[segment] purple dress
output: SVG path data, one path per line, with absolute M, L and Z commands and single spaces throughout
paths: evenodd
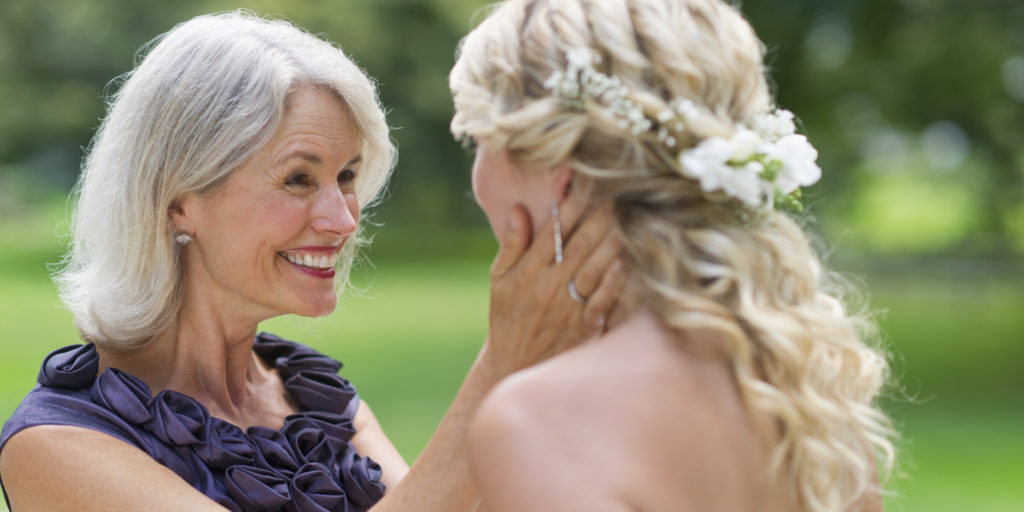
M 82 427 L 102 432 L 140 448 L 208 497 L 232 511 L 333 511 L 356 512 L 367 510 L 384 495 L 380 466 L 369 458 L 360 457 L 349 442 L 355 432 L 352 422 L 360 401 L 353 385 L 336 374 L 342 364 L 311 349 L 263 332 L 256 337 L 254 352 L 277 368 L 292 399 L 302 411 L 287 417 L 281 431 L 255 425 L 244 431 L 229 422 L 211 416 L 206 408 L 194 399 L 169 389 L 153 395 L 146 383 L 113 367 L 98 375 L 98 355 L 93 344 L 67 346 L 51 353 L 44 361 L 35 386 L 4 425 L 0 440 L 0 451 L 10 437 L 25 428 L 38 425 L 62 425 Z

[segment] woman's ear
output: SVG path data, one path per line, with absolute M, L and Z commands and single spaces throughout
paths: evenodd
M 185 232 L 192 233 L 188 212 L 191 206 L 190 196 L 185 196 L 174 199 L 168 208 L 168 213 L 175 231 L 177 233 Z
M 560 202 L 568 196 L 571 190 L 574 173 L 568 164 L 563 163 L 553 167 L 553 179 L 552 183 L 554 196 L 556 201 Z

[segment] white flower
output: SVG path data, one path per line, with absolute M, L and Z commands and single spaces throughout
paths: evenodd
M 731 197 L 738 199 L 747 204 L 753 207 L 757 207 L 763 204 L 762 195 L 764 188 L 764 183 L 759 174 L 763 169 L 763 166 L 757 162 L 751 162 L 739 168 L 732 167 L 731 172 L 723 181 L 723 190 Z
M 737 130 L 730 140 L 732 151 L 731 160 L 735 163 L 744 163 L 749 161 L 754 158 L 763 142 L 761 137 L 756 133 L 741 126 L 737 126 Z
M 773 112 L 763 114 L 755 117 L 752 123 L 752 128 L 762 137 L 769 141 L 777 141 L 787 136 L 795 133 L 794 115 L 790 111 L 782 109 L 778 109 Z
M 788 195 L 799 187 L 813 185 L 821 178 L 821 170 L 816 161 L 818 152 L 803 135 L 791 134 L 776 142 L 763 145 L 761 151 L 765 156 L 765 160 L 769 162 L 778 162 L 781 166 L 774 181 L 779 191 L 784 195 Z
M 729 164 L 733 157 L 735 150 L 733 140 L 717 137 L 711 137 L 704 140 L 695 148 L 682 152 L 679 158 L 683 175 L 698 180 L 704 192 L 721 191 L 729 196 L 740 200 L 752 206 L 762 205 L 763 184 L 759 174 L 764 168 L 759 162 L 748 162 L 737 168 Z
M 630 97 L 630 89 L 615 76 L 606 75 L 594 68 L 602 63 L 601 55 L 585 46 L 567 51 L 567 68 L 554 71 L 544 84 L 567 107 L 582 111 L 595 108 L 614 120 L 620 128 L 638 136 L 655 129 L 658 141 L 676 155 L 680 174 L 698 182 L 703 191 L 717 198 L 727 196 L 755 208 L 771 208 L 777 195 L 790 195 L 800 187 L 812 185 L 821 178 L 821 170 L 816 162 L 818 153 L 803 135 L 797 135 L 793 114 L 787 110 L 777 109 L 753 117 L 749 126 L 738 125 L 730 137 L 709 137 L 691 149 L 678 148 L 677 136 L 691 130 L 693 136 L 699 136 L 701 116 L 707 109 L 688 99 L 678 98 L 670 100 L 666 109 L 650 114 Z
M 698 109 L 692 101 L 687 99 L 676 99 L 669 103 L 670 107 L 674 108 L 678 114 L 682 116 L 684 121 L 689 121 L 699 116 L 699 112 Z
M 685 151 L 680 154 L 679 160 L 681 165 L 682 173 L 686 176 L 699 181 L 702 188 L 705 192 L 712 192 L 722 189 L 722 177 L 731 171 L 728 162 L 732 154 L 732 149 L 728 140 L 720 137 L 709 137 L 694 148 Z
M 579 70 L 589 68 L 591 68 L 594 62 L 594 54 L 589 48 L 583 47 L 578 47 L 568 51 L 566 55 L 567 57 L 568 65 L 570 70 L 575 69 Z

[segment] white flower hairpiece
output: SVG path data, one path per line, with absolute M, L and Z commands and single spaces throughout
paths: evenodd
M 739 124 L 730 138 L 708 137 L 694 147 L 680 151 L 676 157 L 680 174 L 698 182 L 705 193 L 723 193 L 753 209 L 785 206 L 801 212 L 800 188 L 816 183 L 821 178 L 821 170 L 816 162 L 818 153 L 803 135 L 795 134 L 794 114 L 786 110 L 777 109 L 755 117 L 749 127 Z M 567 52 L 567 70 L 556 70 L 543 85 L 572 108 L 585 111 L 592 103 L 606 107 L 619 119 L 619 126 L 635 136 L 655 129 L 658 140 L 674 151 L 678 142 L 675 135 L 683 132 L 689 123 L 700 115 L 700 108 L 688 99 L 675 99 L 669 102 L 669 108 L 649 118 L 640 106 L 629 97 L 629 90 L 619 79 L 597 71 L 594 66 L 602 63 L 601 57 L 589 48 L 577 48 Z
M 738 124 L 731 138 L 709 137 L 693 148 L 682 151 L 679 155 L 680 170 L 683 175 L 699 181 L 703 190 L 709 193 L 721 191 L 753 208 L 776 205 L 786 206 L 801 212 L 800 187 L 811 186 L 821 178 L 821 169 L 816 163 L 818 152 L 803 135 L 796 134 L 792 112 L 780 109 L 756 117 L 752 123 L 753 129 Z
M 629 91 L 617 77 L 611 77 L 595 70 L 594 65 L 602 62 L 601 57 L 587 48 L 577 48 L 567 52 L 567 71 L 555 71 L 545 83 L 545 87 L 551 90 L 569 106 L 581 110 L 585 109 L 588 98 L 608 105 L 614 115 L 619 118 L 619 126 L 624 129 L 628 128 L 635 136 L 652 128 L 652 122 L 644 116 L 643 111 L 635 102 L 628 98 Z

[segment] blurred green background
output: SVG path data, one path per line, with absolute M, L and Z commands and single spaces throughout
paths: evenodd
M 1024 511 L 1024 129 L 1024 3 L 1017 0 L 747 0 L 742 7 L 766 45 L 779 103 L 797 113 L 820 154 L 825 177 L 808 195 L 829 266 L 863 280 L 882 325 L 898 384 L 884 400 L 904 434 L 899 478 L 893 481 L 888 511 Z M 262 327 L 310 344 L 346 362 L 344 374 L 355 382 L 407 459 L 415 459 L 444 412 L 486 333 L 487 268 L 496 245 L 469 192 L 469 157 L 446 132 L 452 108 L 445 81 L 456 43 L 484 2 L 476 0 L 255 0 L 243 4 L 224 1 L 4 0 L 0 5 L 0 285 L 0 417 L 5 419 L 32 385 L 43 354 L 77 339 L 69 314 L 61 308 L 46 268 L 59 259 L 66 237 L 65 198 L 102 111 L 110 80 L 132 67 L 138 46 L 193 15 L 242 7 L 289 19 L 340 44 L 378 81 L 401 154 L 387 201 L 373 214 L 382 227 L 354 281 L 363 291 L 348 294 L 337 314 L 322 320 L 279 318 Z

